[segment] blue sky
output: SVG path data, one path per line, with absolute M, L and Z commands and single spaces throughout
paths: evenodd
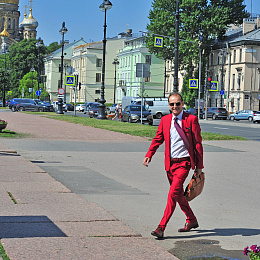
M 67 0 L 34 0 L 33 7 L 33 16 L 39 23 L 38 32 L 37 37 L 41 37 L 46 45 L 49 45 L 50 43 L 55 41 L 60 42 L 61 38 L 59 31 L 64 20 L 68 31 L 64 38 L 72 42 L 83 37 L 86 42 L 93 41 L 98 41 L 103 39 L 104 13 L 99 10 L 99 6 L 104 0 L 79 0 L 75 1 Z M 111 0 L 113 6 L 107 13 L 107 36 L 112 37 L 121 32 L 126 32 L 126 29 L 132 29 L 134 34 L 140 31 L 145 31 L 146 26 L 149 21 L 147 17 L 151 8 L 152 0 L 133 0 L 129 1 L 123 0 Z M 21 13 L 20 22 L 22 22 L 24 15 L 24 7 L 25 5 L 29 6 L 28 0 L 20 0 L 19 9 Z M 253 12 L 260 14 L 260 0 L 252 0 Z M 248 11 L 251 12 L 251 0 L 244 0 Z

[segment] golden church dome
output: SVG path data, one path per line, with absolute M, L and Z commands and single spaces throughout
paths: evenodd
M 18 5 L 19 4 L 19 0 L 0 0 L 0 3 L 5 3 Z

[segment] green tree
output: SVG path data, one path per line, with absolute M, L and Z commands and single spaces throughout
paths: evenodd
M 36 70 L 38 67 L 38 49 L 36 45 L 37 40 L 33 38 L 31 39 L 25 39 L 20 42 L 17 44 L 12 44 L 9 50 L 8 59 L 9 59 L 10 77 L 10 88 L 14 91 L 12 92 L 18 93 L 17 91 L 19 86 L 19 82 L 23 77 L 25 75 L 30 72 L 30 70 L 33 66 Z M 39 46 L 40 59 L 39 60 L 40 68 L 43 68 L 43 59 L 46 53 L 46 48 L 43 44 L 40 48 Z
M 38 81 L 37 79 L 38 75 L 37 71 L 33 71 L 35 72 L 30 72 L 23 76 L 23 78 L 18 82 L 20 83 L 18 88 L 19 94 L 19 96 L 24 96 L 24 98 L 37 98 L 36 92 L 38 89 Z M 46 97 L 50 94 L 49 93 L 43 89 L 43 84 L 41 83 L 40 82 L 39 87 L 41 90 L 41 98 Z M 31 89 L 33 88 L 33 91 L 31 92 L 28 91 Z
M 216 39 L 224 39 L 226 30 L 230 24 L 240 24 L 243 22 L 243 18 L 249 17 L 249 15 L 245 10 L 245 5 L 243 5 L 243 0 L 180 0 L 180 39 L 191 41 L 196 43 L 199 45 L 203 55 L 202 58 L 202 80 L 205 76 L 205 70 L 211 48 L 211 47 Z M 147 47 L 151 53 L 153 53 L 160 58 L 173 60 L 175 55 L 175 29 L 176 1 L 168 0 L 153 0 L 152 7 L 149 14 L 150 23 L 146 27 L 150 33 L 146 38 Z M 179 47 L 179 60 L 180 68 L 189 68 L 188 76 L 194 76 L 194 71 L 190 71 L 194 62 L 198 65 L 199 59 L 199 54 L 198 49 L 195 44 L 185 42 L 180 40 Z M 154 47 L 154 34 L 164 35 L 172 38 L 164 38 L 164 47 L 160 48 Z M 191 94 L 189 89 L 187 86 L 188 82 L 186 79 L 184 89 L 181 94 L 188 96 L 187 100 L 190 100 Z
M 54 42 L 50 44 L 47 48 L 47 54 L 49 54 L 53 52 L 62 47 L 60 43 L 59 45 L 58 42 Z

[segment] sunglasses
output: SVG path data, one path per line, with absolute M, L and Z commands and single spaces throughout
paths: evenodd
M 175 106 L 173 105 L 180 106 L 181 104 L 181 102 L 176 102 L 178 103 L 169 103 L 170 106 Z

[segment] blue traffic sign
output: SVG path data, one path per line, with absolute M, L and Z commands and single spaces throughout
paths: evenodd
M 41 89 L 36 91 L 36 95 L 39 96 L 41 95 Z
M 75 84 L 75 76 L 66 76 L 65 83 L 65 85 L 69 85 L 74 86 Z
M 163 47 L 163 37 L 155 37 L 154 46 L 157 47 Z
M 211 81 L 211 89 L 208 91 L 218 91 L 218 81 Z
M 198 79 L 189 79 L 189 88 L 196 89 L 198 88 Z
M 221 90 L 220 93 L 220 95 L 224 95 L 224 90 Z

